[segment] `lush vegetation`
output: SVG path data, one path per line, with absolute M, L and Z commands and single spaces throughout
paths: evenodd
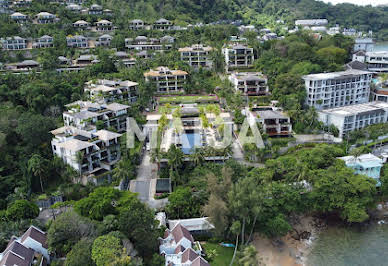
M 238 243 L 243 244 L 251 242 L 253 232 L 260 232 L 270 237 L 282 236 L 291 230 L 294 215 L 303 214 L 334 215 L 350 223 L 362 222 L 368 219 L 368 209 L 373 206 L 376 194 L 376 181 L 365 176 L 357 175 L 336 157 L 344 155 L 344 148 L 340 146 L 322 145 L 299 146 L 289 150 L 286 154 L 267 161 L 264 168 L 247 168 L 233 161 L 228 161 L 223 165 L 217 165 L 210 163 L 194 166 L 187 166 L 182 173 L 181 179 L 187 180 L 169 196 L 169 204 L 165 209 L 169 217 L 176 218 L 195 217 L 201 215 L 206 215 L 210 217 L 216 228 L 214 233 L 216 237 L 232 241 L 231 236 L 239 238 Z
M 66 47 L 66 36 L 79 33 L 71 26 L 78 18 L 94 23 L 100 17 L 73 13 L 62 5 L 40 0 L 34 0 L 31 7 L 18 10 L 30 16 L 44 10 L 58 15 L 61 22 L 51 25 L 18 25 L 4 15 L 0 16 L 0 36 L 18 36 L 36 38 L 46 34 L 53 36 L 55 48 L 13 52 L 0 51 L 0 61 L 6 64 L 32 58 L 42 64 L 41 72 L 19 75 L 3 72 L 0 79 L 0 250 L 3 250 L 12 235 L 20 235 L 31 223 L 47 230 L 49 247 L 58 257 L 66 256 L 65 265 L 106 265 L 108 261 L 114 265 L 160 265 L 164 263 L 157 254 L 157 239 L 162 233 L 154 219 L 154 212 L 138 200 L 135 194 L 113 189 L 120 181 L 134 179 L 143 143 L 137 142 L 135 149 L 127 149 L 123 139 L 122 158 L 113 171 L 113 183 L 99 188 L 72 183 L 79 177 L 77 172 L 52 155 L 50 131 L 62 125 L 62 113 L 69 102 L 87 99 L 82 89 L 86 81 L 100 78 L 130 80 L 139 83 L 139 100 L 130 106 L 130 114 L 140 123 L 145 123 L 143 111 L 152 107 L 155 86 L 144 81 L 143 73 L 151 68 L 165 66 L 186 71 L 190 73 L 185 90 L 187 94 L 200 94 L 201 96 L 178 96 L 158 99 L 162 103 L 167 103 L 161 113 L 166 114 L 171 109 L 169 103 L 193 102 L 206 103 L 222 99 L 221 107 L 232 113 L 236 124 L 241 125 L 244 118 L 240 110 L 246 103 L 241 94 L 235 92 L 224 73 L 224 64 L 220 49 L 230 36 L 239 34 L 236 26 L 228 25 L 214 25 L 168 32 L 177 39 L 171 51 L 155 54 L 151 60 L 138 58 L 135 66 L 129 69 L 115 63 L 114 50 L 98 48 L 88 51 L 97 55 L 100 61 L 79 73 L 58 74 L 55 70 L 58 65 L 58 55 L 75 59 L 84 52 Z M 184 162 L 182 151 L 174 146 L 165 155 L 156 150 L 151 154 L 153 162 L 160 164 L 161 157 L 167 158 L 167 166 L 160 169 L 159 176 L 171 178 L 174 190 L 168 197 L 169 203 L 164 209 L 169 217 L 174 219 L 209 216 L 215 226 L 215 240 L 236 241 L 237 246 L 244 245 L 234 262 L 251 266 L 254 254 L 249 246 L 245 247 L 252 239 L 254 233 L 259 232 L 271 237 L 284 235 L 292 229 L 292 215 L 306 213 L 337 216 L 349 223 L 365 221 L 368 217 L 368 211 L 378 191 L 383 198 L 388 194 L 387 170 L 383 169 L 381 188 L 376 192 L 375 182 L 363 176 L 356 175 L 335 158 L 344 154 L 344 147 L 321 145 L 292 148 L 282 156 L 277 152 L 292 139 L 271 140 L 264 137 L 268 145 L 264 151 L 251 146 L 244 147 L 249 160 L 255 161 L 259 158 L 265 165 L 263 169 L 248 167 L 230 159 L 223 164 L 205 162 L 205 157 L 232 155 L 231 146 L 221 150 L 209 148 L 197 149 L 190 155 L 191 163 Z M 259 43 L 254 32 L 245 34 L 257 60 L 251 71 L 261 71 L 268 76 L 271 96 L 251 98 L 249 105 L 264 105 L 275 99 L 291 116 L 294 130 L 298 133 L 338 132 L 335 127 L 324 127 L 317 119 L 316 111 L 304 105 L 305 91 L 301 77 L 306 74 L 341 70 L 348 60 L 353 43 L 352 39 L 339 35 L 316 38 L 304 30 L 288 36 L 282 26 L 292 26 L 295 18 L 328 18 L 331 24 L 339 23 L 347 27 L 353 26 L 361 30 L 374 30 L 380 38 L 388 38 L 388 8 L 357 7 L 347 4 L 333 6 L 311 0 L 249 1 L 245 0 L 177 1 L 102 1 L 103 7 L 112 9 L 114 15 L 110 19 L 118 28 L 113 35 L 113 48 L 124 51 L 124 38 L 142 35 L 158 38 L 167 34 L 159 31 L 129 31 L 127 27 L 129 19 L 140 18 L 150 23 L 162 16 L 180 25 L 198 22 L 210 22 L 223 19 L 242 19 L 261 28 L 266 27 L 285 35 L 285 39 Z M 212 55 L 215 69 L 195 71 L 181 60 L 176 48 L 194 44 L 203 43 L 219 49 Z M 35 203 L 40 194 L 42 199 L 52 195 L 62 195 L 67 202 L 54 205 L 65 212 L 45 225 L 36 220 L 39 210 Z M 349 138 L 350 143 L 363 139 L 375 139 L 388 131 L 385 125 L 376 125 L 354 133 Z M 232 255 L 229 249 L 206 243 L 205 248 L 213 251 L 213 264 L 228 265 Z M 201 106 L 201 119 L 207 124 L 204 110 L 219 114 L 220 108 L 210 104 Z M 274 22 L 280 18 L 285 20 L 285 25 Z M 92 33 L 84 33 L 90 37 L 97 37 Z

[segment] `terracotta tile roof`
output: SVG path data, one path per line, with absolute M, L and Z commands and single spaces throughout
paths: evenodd
M 186 228 L 179 224 L 177 224 L 171 232 L 176 243 L 177 243 L 184 237 L 192 242 L 194 242 L 194 240 L 192 236 L 188 230 Z
M 388 91 L 382 90 L 378 90 L 377 89 L 376 94 L 384 95 L 388 95 Z
M 188 248 L 183 252 L 181 262 L 184 263 L 189 262 L 193 262 L 199 255 L 195 253 L 195 252 L 192 248 Z
M 199 256 L 200 257 L 198 257 L 192 262 L 191 266 L 210 266 L 210 265 L 206 260 Z
M 48 247 L 47 242 L 47 238 L 46 233 L 45 233 L 39 229 L 33 226 L 30 226 L 30 227 L 23 235 L 21 239 L 21 243 L 22 243 L 29 237 L 40 243 L 43 247 L 47 249 Z

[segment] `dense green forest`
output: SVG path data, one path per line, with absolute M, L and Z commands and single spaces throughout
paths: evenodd
M 174 20 L 178 23 L 187 23 L 202 22 L 207 23 L 219 20 L 231 20 L 242 19 L 246 23 L 251 23 L 256 26 L 267 27 L 277 29 L 276 20 L 283 19 L 289 27 L 293 27 L 295 19 L 324 18 L 328 19 L 331 25 L 338 24 L 343 27 L 352 27 L 366 32 L 370 30 L 376 33 L 379 38 L 388 38 L 388 7 L 357 6 L 352 4 L 339 4 L 334 6 L 320 1 L 308 0 L 212 0 L 208 1 L 198 0 L 166 0 L 162 1 L 152 0 L 145 0 L 143 1 L 101 1 L 112 8 L 120 11 L 120 13 L 129 18 L 145 18 L 145 21 L 151 21 L 162 16 L 170 20 Z
M 343 4 L 331 5 L 320 1 L 308 0 L 212 0 L 205 1 L 201 0 L 166 0 L 162 1 L 154 0 L 130 1 L 116 0 L 87 1 L 86 5 L 95 2 L 113 10 L 115 15 L 112 20 L 117 26 L 125 29 L 130 19 L 140 18 L 147 22 L 152 22 L 161 17 L 172 20 L 179 25 L 185 25 L 198 22 L 208 23 L 223 20 L 236 20 L 241 19 L 245 23 L 250 23 L 259 27 L 268 27 L 279 32 L 283 25 L 276 24 L 276 20 L 283 19 L 289 28 L 293 28 L 295 19 L 327 18 L 332 26 L 338 24 L 342 27 L 351 27 L 366 32 L 372 30 L 378 39 L 388 39 L 388 7 L 359 6 L 351 4 Z M 26 14 L 35 14 L 43 10 L 57 14 L 61 19 L 65 34 L 70 34 L 73 30 L 71 25 L 79 16 L 66 9 L 63 5 L 47 5 L 47 1 L 39 0 L 34 2 L 34 8 L 20 9 Z M 0 23 L 0 36 L 8 36 L 25 32 L 29 35 L 33 35 L 38 28 L 32 30 L 19 29 L 16 24 L 10 22 L 7 18 L 3 16 L 2 20 L 8 23 Z M 40 35 L 45 34 L 43 30 L 39 30 Z M 93 21 L 89 16 L 88 22 Z

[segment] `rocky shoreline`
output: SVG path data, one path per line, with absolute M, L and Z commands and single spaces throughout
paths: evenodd
M 320 218 L 309 216 L 296 216 L 292 218 L 292 223 L 293 231 L 281 238 L 273 240 L 268 239 L 263 236 L 257 235 L 253 243 L 257 250 L 261 259 L 266 266 L 278 266 L 289 265 L 293 266 L 302 265 L 306 265 L 307 257 L 313 246 L 314 241 L 316 240 L 320 232 L 326 227 L 326 223 Z

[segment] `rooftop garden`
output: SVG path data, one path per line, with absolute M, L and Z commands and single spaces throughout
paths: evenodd
M 184 96 L 168 96 L 158 97 L 157 100 L 159 104 L 164 104 L 168 103 L 173 104 L 192 103 L 212 103 L 220 101 L 216 95 L 186 95 Z

